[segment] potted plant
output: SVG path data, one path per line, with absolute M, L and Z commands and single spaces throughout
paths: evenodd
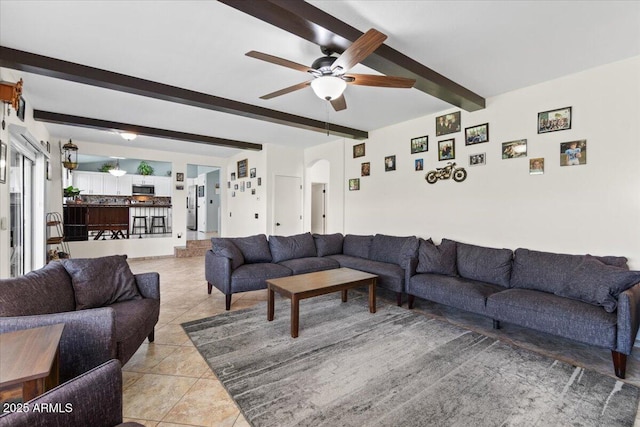
M 137 169 L 138 173 L 138 174 L 146 176 L 151 175 L 153 175 L 154 171 L 153 167 L 148 164 L 147 162 L 143 161 L 141 161 Z
M 107 162 L 102 165 L 99 170 L 101 172 L 109 172 L 110 170 L 115 168 L 115 164 Z
M 63 193 L 64 197 L 68 199 L 68 201 L 74 201 L 80 194 L 82 190 L 79 189 L 71 185 L 63 189 Z

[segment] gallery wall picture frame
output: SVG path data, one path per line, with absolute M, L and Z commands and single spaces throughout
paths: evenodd
M 247 189 L 251 188 L 251 181 L 247 181 L 246 186 Z
M 365 155 L 365 143 L 361 143 L 353 146 L 353 158 L 364 157 Z
M 361 176 L 370 176 L 370 162 L 365 162 L 361 164 Z
M 455 159 L 455 138 L 444 140 L 438 142 L 438 160 L 440 161 L 447 160 L 451 160 Z
M 538 113 L 538 134 L 571 129 L 572 121 L 572 107 L 564 107 L 558 109 L 546 111 Z
M 477 153 L 475 154 L 470 154 L 469 157 L 469 166 L 482 166 L 486 165 L 486 153 Z
M 251 195 L 255 195 L 256 193 L 256 189 L 251 189 Z
M 244 192 L 245 190 L 245 181 L 241 181 L 240 186 L 240 192 Z
M 360 180 L 359 178 L 355 178 L 353 179 L 349 179 L 349 191 L 359 191 L 360 189 Z
M 424 159 L 420 158 L 421 159 L 415 159 L 414 164 L 415 171 L 423 171 L 424 169 Z
M 529 171 L 530 175 L 539 175 L 544 174 L 544 158 L 533 158 L 529 160 Z
M 184 190 L 184 185 L 177 185 L 175 186 L 176 190 Z
M 176 181 L 179 182 L 183 182 L 184 180 L 184 173 L 182 173 L 178 172 L 177 174 L 176 172 Z
M 239 188 L 239 184 L 234 184 L 234 190 L 238 190 Z
M 568 142 L 560 143 L 560 162 L 561 166 L 566 166 L 585 165 L 587 162 L 587 140 L 577 140 Z
M 256 178 L 256 168 L 251 168 L 250 171 L 250 178 Z
M 4 184 L 6 183 L 7 167 L 7 145 L 1 141 L 0 142 L 0 183 Z
M 242 178 L 246 178 L 248 175 L 248 159 L 244 159 L 237 162 L 237 173 L 238 179 Z
M 386 156 L 384 161 L 385 165 L 385 172 L 391 171 L 395 171 L 396 169 L 396 155 L 392 155 L 390 156 Z
M 263 178 L 259 177 L 257 179 L 257 185 L 260 186 L 262 185 L 262 179 Z
M 410 144 L 411 154 L 414 154 L 428 151 L 428 136 L 422 136 L 420 137 L 412 138 Z
M 227 183 L 227 188 L 230 189 L 231 187 L 231 183 L 229 180 Z
M 461 131 L 461 113 L 459 110 L 458 112 L 450 113 L 440 116 L 436 117 L 436 136 L 440 136 L 457 132 Z
M 236 180 L 236 173 L 234 172 L 232 172 L 230 176 L 230 180 L 232 181 Z
M 489 141 L 489 123 L 483 124 L 465 128 L 465 145 L 472 145 L 480 143 L 484 143 Z
M 527 157 L 527 139 L 518 140 L 502 143 L 502 159 L 511 159 L 523 157 Z

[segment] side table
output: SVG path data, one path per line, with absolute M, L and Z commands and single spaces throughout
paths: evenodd
M 22 392 L 23 402 L 26 402 L 45 392 L 45 391 L 58 385 L 59 379 L 59 343 L 64 327 L 64 323 L 0 334 L 0 389 L 22 383 Z

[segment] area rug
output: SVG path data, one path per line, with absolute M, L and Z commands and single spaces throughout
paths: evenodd
M 267 322 L 266 302 L 251 308 L 182 324 L 192 341 L 253 426 L 505 426 L 633 426 L 638 406 L 639 389 L 610 377 L 564 363 L 399 307 L 379 302 L 377 314 L 368 313 L 366 295 L 352 293 L 347 303 L 341 303 L 340 293 L 300 301 L 300 337 L 290 338 L 290 300 L 276 299 L 275 321 Z

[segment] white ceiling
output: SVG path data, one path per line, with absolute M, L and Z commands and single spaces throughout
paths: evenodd
M 305 74 L 244 56 L 248 50 L 257 50 L 309 65 L 322 54 L 317 46 L 216 1 L 34 1 L 0 0 L 0 45 L 91 66 L 367 131 L 451 108 L 448 104 L 415 89 L 393 89 L 350 86 L 345 93 L 349 109 L 336 113 L 309 88 L 266 101 L 259 96 L 309 79 Z M 640 1 L 311 1 L 309 2 L 362 31 L 375 28 L 388 35 L 386 44 L 486 98 L 593 67 L 640 54 Z M 65 81 L 31 74 L 5 70 L 2 74 L 24 79 L 24 98 L 32 107 L 42 110 L 259 143 L 269 143 L 306 147 L 334 140 L 334 136 Z M 46 124 L 53 139 L 60 138 L 227 157 L 239 150 L 141 136 L 130 144 L 112 133 L 81 128 Z M 352 72 L 376 73 L 360 64 Z

